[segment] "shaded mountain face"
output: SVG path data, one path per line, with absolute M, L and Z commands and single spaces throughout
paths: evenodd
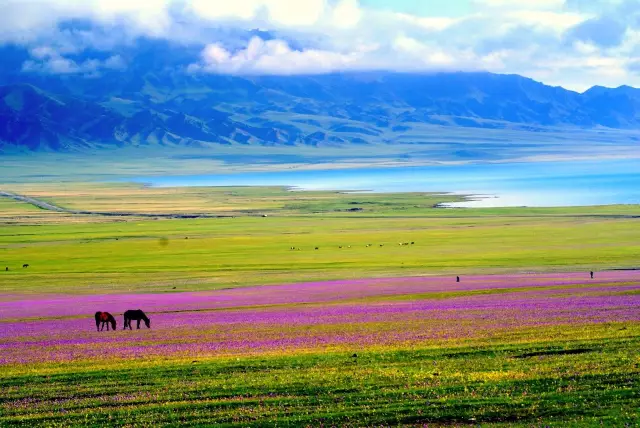
M 229 115 L 210 109 L 206 118 L 193 117 L 175 110 L 139 108 L 133 115 L 126 115 L 113 108 L 106 107 L 98 103 L 67 95 L 53 95 L 26 83 L 0 87 L 0 138 L 5 148 L 60 151 L 94 147 L 155 144 L 197 144 L 201 142 L 213 142 L 227 144 L 238 141 L 278 142 L 276 133 L 271 129 L 258 128 L 229 120 Z
M 419 124 L 502 129 L 541 129 L 545 127 L 639 129 L 640 125 L 640 90 L 629 87 L 613 89 L 595 87 L 583 94 L 545 85 L 520 76 L 485 73 L 452 73 L 418 74 L 382 72 L 336 74 L 312 76 L 272 76 L 250 77 L 187 73 L 186 66 L 197 58 L 200 49 L 173 46 L 165 42 L 140 42 L 127 52 L 127 68 L 101 72 L 98 76 L 58 75 L 23 72 L 20 66 L 28 56 L 18 48 L 2 47 L 4 68 L 0 73 L 0 150 L 45 150 L 64 151 L 128 145 L 198 145 L 211 144 L 311 145 L 315 146 L 378 143 L 392 143 Z

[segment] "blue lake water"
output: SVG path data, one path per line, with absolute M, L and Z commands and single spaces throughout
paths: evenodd
M 544 207 L 619 204 L 640 204 L 640 160 L 636 159 L 621 160 L 485 164 L 446 165 L 436 166 L 321 170 L 317 171 L 297 170 L 219 174 L 188 176 L 140 177 L 134 181 L 162 187 L 205 186 L 286 186 L 304 190 L 339 190 L 385 192 L 447 192 L 481 196 L 472 201 L 453 205 L 469 207 L 495 207 L 518 206 Z

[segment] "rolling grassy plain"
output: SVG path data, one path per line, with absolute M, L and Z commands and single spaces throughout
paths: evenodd
M 134 425 L 311 426 L 415 425 L 546 426 L 637 426 L 640 400 L 640 271 L 606 271 L 638 267 L 640 250 L 639 206 L 624 206 L 535 209 L 442 209 L 434 206 L 460 197 L 428 194 L 368 195 L 244 188 L 150 189 L 129 185 L 68 184 L 62 185 L 5 185 L 2 189 L 48 201 L 64 208 L 133 213 L 204 213 L 224 216 L 204 219 L 153 219 L 137 217 L 99 216 L 45 212 L 21 201 L 0 200 L 0 426 Z M 146 310 L 152 320 L 152 329 L 96 333 L 92 314 L 99 309 L 113 312 L 121 329 L 123 310 L 136 307 Z M 588 270 L 596 270 L 596 279 L 590 280 Z

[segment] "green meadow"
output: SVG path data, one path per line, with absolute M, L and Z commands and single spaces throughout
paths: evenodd
M 147 190 L 139 186 L 72 185 L 36 188 L 32 185 L 5 189 L 42 199 L 66 208 L 104 211 L 168 213 L 168 207 L 183 207 L 181 212 L 214 213 L 222 218 L 190 219 L 156 219 L 128 217 L 77 216 L 40 210 L 28 204 L 6 199 L 0 200 L 0 267 L 10 267 L 0 277 L 3 293 L 97 293 L 182 291 L 192 291 L 229 287 L 335 279 L 446 274 L 476 274 L 529 271 L 566 271 L 637 267 L 640 250 L 639 206 L 617 206 L 562 208 L 438 209 L 440 203 L 460 200 L 458 196 L 427 194 L 350 194 L 330 192 L 293 192 L 277 188 L 204 188 Z
M 638 325 L 623 326 L 614 324 L 576 328 L 539 328 L 452 347 L 415 348 L 409 346 L 360 352 L 356 358 L 345 352 L 299 353 L 254 357 L 199 359 L 160 359 L 105 363 L 45 364 L 13 367 L 0 371 L 0 423 L 4 426 L 179 426 L 411 426 L 634 427 L 640 419 L 639 407 L 640 365 L 637 350 L 640 345 Z
M 130 184 L 3 184 L 0 189 L 35 198 L 69 209 L 109 212 L 115 215 L 76 215 L 46 211 L 23 202 L 0 198 L 0 294 L 6 303 L 36 298 L 93 294 L 174 293 L 328 280 L 390 277 L 506 274 L 528 272 L 567 272 L 640 268 L 640 209 L 639 205 L 559 208 L 450 209 L 440 204 L 463 200 L 461 196 L 434 194 L 354 194 L 331 192 L 294 192 L 280 188 L 216 188 L 152 189 Z M 415 343 L 404 341 L 361 349 L 353 346 L 278 349 L 268 352 L 213 356 L 150 356 L 2 364 L 2 348 L 27 344 L 29 336 L 0 336 L 0 426 L 327 426 L 414 426 L 631 427 L 640 424 L 640 324 L 633 320 L 594 322 L 585 319 L 571 324 L 549 324 L 498 329 L 474 336 Z M 406 294 L 362 299 L 362 305 L 384 305 L 433 299 L 454 304 L 460 298 L 514 299 L 513 295 L 555 290 L 534 288 Z M 616 282 L 585 293 L 592 297 L 638 293 L 612 288 L 637 284 Z M 215 215 L 219 218 L 172 219 L 134 216 L 138 214 L 185 213 Z M 0 328 L 27 328 L 29 323 L 48 322 L 55 331 L 56 317 L 39 320 L 1 320 Z M 120 332 L 102 333 L 104 355 L 109 355 L 110 340 L 123 340 Z M 134 337 L 130 345 L 144 348 L 147 339 Z M 87 314 L 87 330 L 94 332 L 92 314 Z M 359 304 L 358 298 L 340 303 Z

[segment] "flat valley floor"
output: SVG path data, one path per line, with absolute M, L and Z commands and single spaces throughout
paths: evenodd
M 636 426 L 640 419 L 640 272 L 640 207 L 634 205 L 566 208 L 442 209 L 440 203 L 460 200 L 457 196 L 430 194 L 345 194 L 333 192 L 292 192 L 278 188 L 212 188 L 152 189 L 129 184 L 3 185 L 1 190 L 63 208 L 51 212 L 5 196 L 0 203 L 0 426 L 130 425 L 313 426 L 468 426 Z M 123 311 L 140 308 L 150 316 L 151 327 L 123 331 Z M 109 311 L 116 317 L 117 330 L 96 331 L 94 312 Z

